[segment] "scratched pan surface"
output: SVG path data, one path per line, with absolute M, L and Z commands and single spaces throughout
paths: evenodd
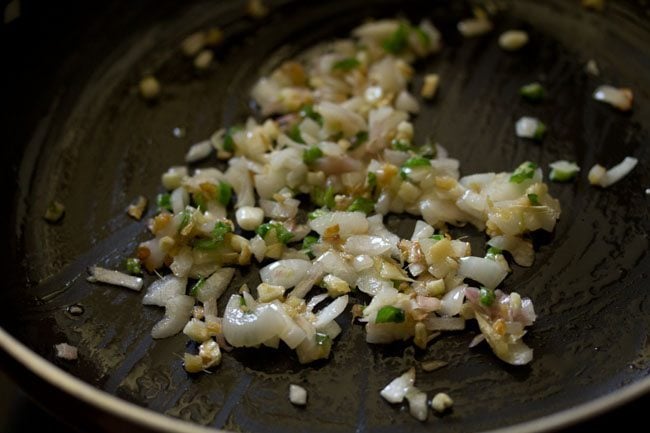
M 0 325 L 42 356 L 93 386 L 153 411 L 218 428 L 256 432 L 430 431 L 463 432 L 502 428 L 541 418 L 616 392 L 645 378 L 650 370 L 650 288 L 648 282 L 648 147 L 650 124 L 650 34 L 647 11 L 635 3 L 610 4 L 603 14 L 584 12 L 575 1 L 511 2 L 496 21 L 497 29 L 524 28 L 532 40 L 520 53 L 503 53 L 497 46 L 498 33 L 463 41 L 454 29 L 456 20 L 469 14 L 468 4 L 456 1 L 424 2 L 370 1 L 274 2 L 271 14 L 260 22 L 246 17 L 242 2 L 158 2 L 23 4 L 23 18 L 2 29 L 14 42 L 8 49 L 16 61 L 5 84 L 3 142 L 4 186 L 13 203 L 5 226 L 7 243 L 3 263 L 6 285 L 0 293 Z M 546 165 L 557 159 L 576 160 L 583 170 L 575 183 L 549 185 L 562 204 L 563 214 L 553 235 L 536 237 L 536 265 L 527 269 L 516 267 L 503 286 L 533 297 L 539 318 L 526 339 L 536 355 L 529 367 L 504 366 L 486 347 L 466 348 L 478 329 L 438 337 L 424 352 L 402 344 L 380 347 L 366 345 L 361 327 L 350 323 L 349 313 L 339 319 L 344 329 L 328 361 L 302 367 L 287 350 L 240 350 L 224 355 L 222 364 L 211 374 L 187 376 L 179 359 L 187 344 L 184 335 L 154 342 L 148 332 L 162 316 L 162 309 L 141 307 L 141 294 L 85 282 L 85 267 L 95 264 L 118 268 L 147 235 L 146 223 L 128 219 L 124 207 L 140 193 L 152 199 L 160 191 L 159 174 L 172 165 L 181 163 L 189 145 L 205 138 L 221 126 L 240 121 L 252 113 L 247 92 L 257 77 L 287 58 L 320 41 L 343 36 L 366 17 L 396 16 L 430 17 L 441 30 L 446 44 L 440 54 L 417 65 L 416 89 L 424 72 L 439 72 L 442 85 L 435 103 L 425 104 L 415 121 L 418 140 L 431 135 L 460 160 L 462 173 L 509 170 L 527 159 Z M 406 368 L 425 359 L 445 360 L 448 367 L 418 376 L 417 385 L 430 394 L 444 390 L 455 398 L 452 413 L 421 424 L 408 415 L 406 406 L 389 406 L 377 391 Z M 199 76 L 177 48 L 186 34 L 215 25 L 223 27 L 227 43 L 217 51 L 217 64 Z M 606 191 L 587 186 L 586 173 L 595 162 L 612 166 L 628 154 L 641 160 L 632 174 Z M 634 89 L 635 109 L 627 115 L 591 100 L 591 91 L 602 82 Z M 547 123 L 550 133 L 540 145 L 514 137 L 513 124 L 520 115 L 535 115 Z M 154 72 L 164 86 L 159 103 L 147 104 L 137 96 L 136 83 L 144 73 Z M 520 84 L 540 79 L 551 96 L 542 105 L 528 105 L 516 95 Z M 311 391 L 307 409 L 295 409 L 287 400 L 288 383 L 300 383 Z M 51 198 L 66 203 L 66 216 L 60 224 L 46 224 L 41 217 Z M 52 345 L 64 340 L 79 347 L 80 359 L 70 363 L 54 359 Z M 414 220 L 390 215 L 388 226 L 406 235 Z M 599 78 L 584 74 L 583 65 L 594 57 L 602 70 Z M 480 254 L 483 237 L 467 228 L 454 233 L 468 235 Z M 236 274 L 236 283 L 255 280 L 248 268 Z M 84 314 L 74 317 L 65 311 L 72 304 L 83 306 Z M 174 127 L 185 131 L 181 139 L 173 134 Z M 91 412 L 97 424 L 105 419 Z

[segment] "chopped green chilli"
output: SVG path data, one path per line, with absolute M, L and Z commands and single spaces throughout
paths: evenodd
M 333 67 L 332 65 L 333 70 L 338 70 L 346 72 L 357 68 L 360 66 L 360 62 L 355 58 L 347 58 L 338 61 L 334 63 Z
M 488 307 L 492 305 L 494 302 L 496 298 L 496 296 L 493 290 L 488 289 L 484 287 L 481 287 L 479 293 L 479 299 L 481 304 Z
M 400 23 L 398 27 L 387 39 L 383 41 L 382 46 L 386 51 L 392 54 L 398 54 L 406 48 L 408 44 L 409 27 L 403 23 Z
M 405 321 L 405 314 L 404 310 L 396 307 L 390 306 L 385 306 L 380 308 L 375 319 L 375 323 L 401 323 Z
M 141 263 L 139 259 L 137 258 L 127 258 L 126 261 L 126 268 L 128 273 L 134 275 L 141 275 L 142 273 Z
M 537 194 L 531 193 L 529 194 L 527 194 L 528 199 L 531 205 L 535 206 L 539 206 L 540 204 L 539 199 Z
M 228 182 L 220 181 L 218 189 L 218 200 L 222 205 L 226 206 L 230 203 L 232 196 L 232 187 Z
M 551 169 L 549 174 L 549 178 L 553 181 L 564 182 L 572 180 L 576 176 L 580 170 L 580 167 L 576 163 L 563 160 L 559 160 L 548 165 Z
M 537 164 L 530 162 L 524 162 L 518 167 L 510 177 L 510 182 L 518 184 L 528 179 L 532 179 L 537 168 Z
M 162 193 L 157 195 L 156 199 L 156 203 L 159 210 L 166 210 L 171 212 L 172 210 L 171 198 L 171 194 L 167 193 Z
M 539 102 L 545 98 L 545 91 L 541 84 L 537 82 L 533 82 L 525 85 L 520 88 L 519 92 L 522 97 L 527 100 L 531 102 Z
M 303 161 L 307 164 L 313 164 L 315 161 L 323 156 L 323 153 L 321 149 L 317 146 L 313 145 L 303 151 Z
M 352 203 L 348 206 L 347 211 L 361 211 L 367 214 L 374 212 L 375 202 L 372 200 L 367 198 L 361 197 L 356 197 Z

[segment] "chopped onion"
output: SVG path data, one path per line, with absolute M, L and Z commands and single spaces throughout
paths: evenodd
M 140 291 L 143 286 L 143 278 L 133 276 L 114 270 L 110 270 L 97 266 L 93 266 L 88 269 L 90 276 L 86 279 L 90 282 L 99 282 L 124 287 L 136 291 Z
M 68 344 L 64 342 L 54 346 L 56 350 L 56 357 L 67 360 L 76 360 L 78 357 L 78 351 L 77 347 Z
M 411 368 L 400 376 L 389 383 L 379 394 L 390 403 L 401 403 L 406 395 L 413 386 L 415 379 L 415 368 Z
M 392 245 L 382 238 L 378 236 L 362 235 L 353 235 L 348 238 L 344 244 L 343 248 L 347 253 L 355 255 L 366 254 L 370 256 L 379 256 L 391 250 Z
M 328 324 L 341 314 L 345 309 L 348 303 L 348 296 L 344 295 L 337 298 L 332 302 L 321 310 L 320 310 L 316 316 L 316 320 L 314 323 L 314 327 L 318 330 L 322 328 Z
M 545 129 L 544 125 L 537 118 L 524 116 L 519 119 L 516 123 L 516 127 L 515 128 L 517 136 L 523 138 L 540 139 L 543 129 Z
M 441 305 L 439 313 L 445 316 L 454 316 L 460 313 L 465 295 L 465 289 L 468 285 L 461 285 L 446 293 L 443 297 L 441 301 Z
M 151 332 L 152 337 L 156 339 L 166 338 L 181 332 L 185 325 L 191 317 L 195 301 L 192 297 L 184 295 L 177 295 L 167 301 L 165 308 L 165 314 L 164 318 L 155 324 Z
M 482 284 L 489 289 L 493 289 L 499 285 L 504 280 L 508 273 L 497 261 L 487 258 L 469 256 L 460 258 L 460 265 L 458 269 L 458 275 L 467 278 L 469 278 Z
M 603 187 L 608 187 L 622 179 L 634 169 L 638 162 L 637 158 L 630 157 L 626 157 L 622 162 L 607 170 L 603 167 L 597 164 L 591 168 L 588 177 L 591 184 Z
M 426 421 L 428 414 L 427 395 L 414 386 L 409 389 L 405 396 L 409 403 L 409 411 L 412 416 L 420 421 Z
M 285 260 L 278 260 L 266 266 L 260 270 L 260 276 L 262 281 L 269 284 L 282 286 L 288 289 L 295 286 L 306 277 L 308 272 L 312 265 L 311 261 L 296 259 L 287 259 Z
M 196 297 L 199 301 L 204 302 L 213 298 L 218 299 L 224 293 L 233 277 L 235 272 L 235 268 L 221 268 L 213 273 L 210 277 L 206 279 L 204 283 L 197 291 Z
M 195 144 L 191 146 L 185 157 L 186 162 L 191 163 L 199 161 L 208 157 L 212 151 L 212 145 L 210 140 L 206 140 Z
M 289 389 L 289 397 L 291 404 L 303 406 L 307 404 L 307 393 L 306 389 L 300 386 L 294 384 L 290 384 Z
M 147 292 L 141 301 L 145 305 L 154 305 L 164 307 L 168 302 L 170 300 L 176 296 L 184 294 L 187 286 L 187 278 L 179 278 L 170 273 L 169 275 L 155 281 L 147 287 Z
M 633 96 L 631 89 L 625 88 L 618 88 L 608 85 L 601 85 L 594 91 L 593 96 L 595 100 L 607 103 L 622 111 L 628 111 L 632 108 Z
M 501 34 L 498 41 L 500 47 L 505 50 L 510 51 L 514 51 L 518 50 L 528 43 L 528 35 L 526 32 L 518 30 L 510 30 Z
M 250 305 L 248 300 L 246 300 L 246 307 L 248 311 L 242 310 L 242 296 L 238 295 L 232 295 L 229 300 L 225 310 L 222 322 L 223 333 L 228 343 L 235 347 L 253 347 L 263 343 L 273 337 L 277 337 L 286 327 L 285 320 L 278 311 L 278 307 L 274 304 L 261 304 L 255 308 Z
M 339 235 L 343 237 L 347 237 L 354 234 L 366 234 L 368 230 L 368 220 L 363 212 L 329 212 L 313 220 L 311 220 L 309 224 L 312 229 L 322 236 L 328 228 L 338 225 Z

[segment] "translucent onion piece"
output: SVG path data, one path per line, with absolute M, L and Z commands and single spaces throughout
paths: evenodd
M 281 314 L 277 311 L 278 306 L 274 304 L 263 304 L 255 308 L 250 307 L 249 301 L 246 301 L 247 307 L 253 311 L 246 311 L 242 310 L 242 297 L 239 295 L 232 295 L 229 300 L 225 310 L 222 322 L 223 333 L 228 343 L 235 347 L 253 347 L 263 343 L 273 337 L 277 337 L 286 327 L 285 321 Z
M 192 297 L 184 295 L 177 295 L 166 302 L 165 310 L 165 314 L 164 318 L 154 325 L 151 334 L 153 338 L 160 339 L 169 337 L 181 332 L 191 316 L 195 301 Z
M 154 305 L 164 307 L 168 302 L 171 299 L 178 295 L 184 294 L 187 286 L 187 278 L 179 278 L 170 273 L 169 275 L 157 280 L 150 284 L 145 295 L 142 300 L 143 305 Z
M 345 309 L 348 303 L 348 296 L 344 295 L 337 298 L 332 302 L 321 310 L 320 310 L 316 316 L 316 320 L 314 323 L 314 327 L 318 330 L 322 328 L 332 321 L 342 313 Z
M 463 277 L 469 278 L 482 284 L 489 289 L 493 289 L 497 286 L 504 280 L 508 273 L 497 261 L 485 258 L 469 256 L 460 258 L 460 265 L 458 269 L 458 274 Z
M 107 269 L 97 266 L 93 266 L 88 269 L 90 276 L 86 279 L 90 282 L 99 282 L 124 287 L 136 291 L 140 291 L 143 286 L 143 279 L 114 270 Z
M 288 289 L 295 286 L 306 277 L 308 272 L 312 265 L 311 261 L 296 259 L 287 259 L 285 260 L 281 260 L 271 263 L 260 270 L 260 276 L 263 282 L 269 284 L 282 286 Z
M 403 374 L 392 381 L 379 393 L 385 399 L 391 403 L 401 403 L 406 395 L 414 384 L 415 378 L 415 368 L 411 368 Z

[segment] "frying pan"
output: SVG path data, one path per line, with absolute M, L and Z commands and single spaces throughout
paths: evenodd
M 586 12 L 577 2 L 560 0 L 504 2 L 493 34 L 464 41 L 455 30 L 455 22 L 471 13 L 471 5 L 461 1 L 323 1 L 319 2 L 269 1 L 272 13 L 261 21 L 246 16 L 244 2 L 171 1 L 22 2 L 21 17 L 3 26 L 3 51 L 12 62 L 3 66 L 3 167 L 6 210 L 1 213 L 6 242 L 2 263 L 3 289 L 0 293 L 0 343 L 4 367 L 39 400 L 78 425 L 98 431 L 202 431 L 201 425 L 229 430 L 263 432 L 423 431 L 460 432 L 492 430 L 533 432 L 563 426 L 639 396 L 650 390 L 650 288 L 648 284 L 648 133 L 650 129 L 650 27 L 645 2 L 610 2 L 603 13 Z M 557 159 L 576 160 L 583 170 L 575 183 L 549 185 L 562 204 L 562 215 L 554 234 L 535 236 L 536 259 L 533 268 L 516 267 L 503 286 L 533 298 L 539 318 L 525 340 L 535 350 L 535 361 L 524 367 L 505 366 L 486 347 L 466 348 L 478 329 L 444 335 L 423 351 L 406 344 L 366 345 L 361 327 L 350 323 L 349 313 L 339 319 L 344 329 L 329 360 L 302 367 L 287 350 L 238 350 L 224 355 L 222 364 L 210 374 L 187 375 L 178 357 L 188 345 L 183 335 L 156 341 L 148 333 L 163 311 L 141 306 L 141 294 L 86 282 L 86 267 L 95 264 L 117 269 L 147 235 L 145 219 L 138 223 L 126 216 L 125 206 L 140 193 L 152 199 L 160 190 L 160 173 L 181 161 L 188 147 L 220 128 L 256 114 L 247 94 L 256 78 L 315 43 L 344 35 L 367 17 L 430 17 L 443 33 L 443 52 L 417 65 L 416 87 L 425 72 L 439 72 L 442 85 L 436 101 L 425 105 L 415 120 L 416 140 L 431 136 L 461 162 L 462 173 L 510 170 L 526 159 L 544 166 Z M 431 395 L 444 390 L 456 400 L 453 412 L 421 423 L 410 417 L 406 406 L 390 406 L 377 392 L 399 373 L 425 359 L 444 360 L 448 366 L 430 373 L 419 372 L 416 384 Z M 227 35 L 213 68 L 198 75 L 177 48 L 185 35 L 217 24 Z M 639 159 L 639 165 L 627 178 L 605 190 L 589 186 L 585 174 L 595 162 L 609 167 L 631 154 Z M 635 99 L 633 112 L 623 114 L 590 99 L 594 87 L 605 83 L 633 88 Z M 522 115 L 533 115 L 547 122 L 550 134 L 538 145 L 513 136 L 513 122 Z M 504 53 L 496 42 L 500 29 L 523 28 L 532 39 L 522 52 Z M 148 104 L 137 96 L 137 83 L 144 74 L 153 72 L 162 83 L 162 95 L 157 103 Z M 542 80 L 550 98 L 536 107 L 520 100 L 516 89 L 533 80 Z M 310 390 L 309 405 L 301 410 L 288 403 L 288 384 L 297 382 Z M 66 204 L 65 218 L 58 224 L 47 224 L 41 216 L 53 198 Z M 53 345 L 65 341 L 79 347 L 79 359 L 73 363 L 54 358 Z M 386 225 L 406 235 L 415 220 L 390 214 Z M 453 229 L 480 249 L 485 238 L 471 228 Z M 602 69 L 599 77 L 587 75 L 582 67 L 592 57 Z M 254 279 L 254 269 L 241 269 L 234 285 Z M 83 315 L 69 314 L 70 305 L 82 306 Z

